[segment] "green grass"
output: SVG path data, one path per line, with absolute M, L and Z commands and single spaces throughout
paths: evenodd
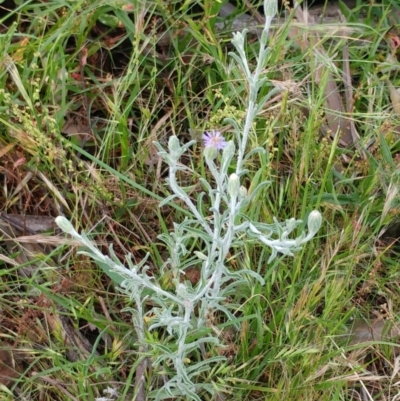
M 200 382 L 213 384 L 219 397 L 201 394 L 203 400 L 356 400 L 364 387 L 364 399 L 392 399 L 398 392 L 398 375 L 395 368 L 396 341 L 387 337 L 373 343 L 347 344 L 352 318 L 375 319 L 378 314 L 395 323 L 399 320 L 400 295 L 396 247 L 378 237 L 382 231 L 399 220 L 399 121 L 389 95 L 388 80 L 397 88 L 399 61 L 387 59 L 391 51 L 386 33 L 392 27 L 394 10 L 400 9 L 395 1 L 385 0 L 381 3 L 343 11 L 356 31 L 352 34 L 330 34 L 322 27 L 317 41 L 327 54 L 317 57 L 311 46 L 302 52 L 296 39 L 288 39 L 289 21 L 271 37 L 271 54 L 263 73 L 280 85 L 291 85 L 292 91 L 277 92 L 259 114 L 249 141 L 249 148 L 260 146 L 268 151 L 265 156 L 255 155 L 246 162 L 250 172 L 244 183 L 250 191 L 266 178 L 272 184 L 257 195 L 246 211 L 252 219 L 269 223 L 272 219 L 305 218 L 312 209 L 320 210 L 325 220 L 318 236 L 292 258 L 282 257 L 267 265 L 269 250 L 256 243 L 247 243 L 240 249 L 231 249 L 230 269 L 250 268 L 264 276 L 266 286 L 254 285 L 229 299 L 237 322 L 226 322 L 216 314 L 210 323 L 220 334 L 227 348 L 207 351 L 209 355 L 224 354 L 228 360 L 198 377 Z M 165 144 L 173 133 L 182 141 L 199 140 L 182 161 L 191 170 L 182 172 L 180 180 L 195 200 L 201 190 L 199 178 L 209 176 L 202 157 L 201 132 L 210 128 L 224 129 L 226 138 L 233 139 L 233 128 L 222 124 L 224 117 L 244 118 L 247 92 L 242 75 L 229 56 L 231 35 L 214 30 L 219 3 L 210 0 L 187 2 L 139 1 L 129 13 L 117 1 L 22 2 L 3 22 L 9 27 L 0 34 L 1 61 L 0 86 L 0 142 L 1 212 L 13 214 L 68 217 L 79 231 L 83 230 L 104 249 L 112 242 L 120 260 L 130 251 L 137 262 L 149 251 L 152 273 L 168 290 L 169 277 L 159 277 L 159 268 L 168 255 L 157 235 L 167 232 L 187 215 L 181 204 L 157 208 L 160 201 L 169 195 L 166 166 L 161 163 L 151 142 Z M 28 236 L 26 232 L 9 233 L 1 224 L 0 350 L 10 349 L 23 355 L 15 380 L 0 387 L 0 400 L 95 400 L 108 387 L 118 388 L 119 400 L 133 399 L 135 392 L 135 372 L 142 359 L 132 324 L 129 302 L 97 265 L 70 246 L 64 236 L 51 232 L 52 240 L 25 242 L 15 237 Z M 348 46 L 353 92 L 351 119 L 355 120 L 363 152 L 339 146 L 339 137 L 322 133 L 327 111 L 325 84 L 330 71 L 342 94 L 343 47 Z M 162 382 L 167 366 L 149 368 L 146 374 L 146 394 Z M 147 333 L 151 346 L 174 345 L 174 339 L 161 331 Z M 66 119 L 80 122 L 78 131 L 70 135 L 63 134 Z M 257 38 L 250 35 L 247 49 L 251 60 L 257 53 Z M 155 37 L 166 32 L 170 37 L 170 46 L 157 46 Z M 275 87 L 268 83 L 259 94 L 264 97 Z M 82 64 L 83 49 L 87 49 L 87 65 Z

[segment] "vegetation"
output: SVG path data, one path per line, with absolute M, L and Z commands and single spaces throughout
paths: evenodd
M 209 211 L 211 199 L 199 195 L 204 190 L 201 179 L 214 181 L 207 164 L 201 134 L 214 129 L 222 132 L 226 140 L 237 140 L 232 120 L 243 126 L 247 113 L 249 87 L 242 69 L 233 61 L 230 25 L 249 10 L 243 5 L 228 17 L 217 17 L 224 4 L 211 0 L 187 1 L 51 1 L 20 2 L 3 14 L 1 27 L 0 122 L 1 231 L 0 254 L 0 400 L 143 400 L 158 392 L 172 374 L 173 366 L 167 362 L 154 363 L 163 352 L 176 348 L 176 336 L 161 328 L 148 330 L 155 321 L 149 313 L 143 320 L 148 348 L 141 347 L 132 317 L 136 302 L 118 289 L 122 278 L 80 251 L 81 243 L 57 231 L 53 218 L 63 214 L 107 255 L 110 243 L 121 264 L 129 252 L 135 265 L 149 253 L 147 274 L 165 291 L 173 293 L 177 277 L 162 266 L 171 254 L 159 235 L 167 236 L 189 214 L 181 199 L 158 206 L 172 194 L 166 180 L 170 171 L 154 142 L 166 150 L 170 137 L 177 136 L 181 145 L 196 141 L 180 159 L 185 169 L 176 172 L 180 185 L 195 204 L 201 199 L 203 211 Z M 274 21 L 268 40 L 270 50 L 260 75 L 267 80 L 258 93 L 259 99 L 268 98 L 256 116 L 249 133 L 247 151 L 261 147 L 265 152 L 251 154 L 245 161 L 246 175 L 240 179 L 250 195 L 261 182 L 271 182 L 254 195 L 245 212 L 249 220 L 268 224 L 292 218 L 303 220 L 294 230 L 292 238 L 302 235 L 311 210 L 319 210 L 324 218 L 317 235 L 292 256 L 280 254 L 270 262 L 271 250 L 254 240 L 231 248 L 225 262 L 231 273 L 248 269 L 261 276 L 265 284 L 249 278 L 223 301 L 233 316 L 213 312 L 203 330 L 190 333 L 192 342 L 213 333 L 225 347 L 214 347 L 208 342 L 184 361 L 188 366 L 207 357 L 219 361 L 196 377 L 205 390 L 197 393 L 201 400 L 394 400 L 399 398 L 397 343 L 400 299 L 397 254 L 398 222 L 400 102 L 397 51 L 400 43 L 395 24 L 400 8 L 395 0 L 384 0 L 379 3 L 358 1 L 351 9 L 341 2 L 342 21 L 311 25 L 287 5 L 286 20 Z M 246 43 L 246 56 L 252 69 L 256 67 L 261 31 L 250 25 Z M 189 260 L 180 279 L 197 287 L 202 274 Z M 197 255 L 201 245 L 195 237 L 186 244 L 189 254 Z M 252 3 L 253 18 L 263 19 L 261 4 Z M 236 172 L 234 158 L 227 173 Z

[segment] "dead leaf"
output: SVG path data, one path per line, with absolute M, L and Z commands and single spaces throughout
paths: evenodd
M 199 269 L 195 268 L 190 268 L 186 270 L 185 273 L 184 279 L 186 279 L 190 281 L 190 282 L 193 286 L 197 284 L 200 280 L 201 276 Z
M 36 234 L 47 231 L 57 228 L 54 217 L 50 216 L 23 215 L 15 214 L 11 214 L 1 213 L 0 218 L 5 221 L 9 224 L 18 229 L 22 232 L 26 231 L 32 234 Z
M 54 227 L 54 218 L 50 218 L 52 219 L 51 223 L 48 222 L 49 226 L 46 226 L 46 216 L 38 217 L 38 219 L 43 219 L 43 225 L 34 224 L 34 216 L 29 216 L 9 215 L 1 212 L 0 217 L 0 232 L 6 245 L 9 254 L 15 253 L 17 247 L 19 251 L 15 257 L 15 261 L 22 266 L 18 271 L 25 277 L 30 277 L 34 275 L 38 268 L 37 255 L 48 254 L 51 252 L 50 245 L 48 241 L 40 244 L 33 241 L 24 244 L 15 240 L 16 238 L 26 234 L 36 234 L 39 227 L 46 227 L 47 229 L 50 227 Z
M 350 335 L 352 338 L 350 343 L 351 345 L 360 344 L 365 342 L 376 341 L 384 341 L 389 340 L 400 335 L 400 326 L 390 321 L 381 318 L 377 318 L 369 322 L 363 319 L 355 319 Z
M 398 87 L 397 90 L 389 80 L 388 79 L 387 83 L 389 90 L 390 97 L 393 107 L 393 109 L 395 113 L 400 115 L 400 92 Z
M 22 370 L 22 355 L 18 350 L 14 350 L 10 347 L 0 343 L 2 349 L 0 349 L 0 384 L 5 386 L 9 386 L 13 381 L 21 375 Z
M 16 144 L 15 143 L 11 143 L 5 146 L 6 147 L 1 147 L 0 150 L 0 158 L 2 157 L 10 151 Z
M 86 131 L 87 131 L 87 124 L 85 124 L 83 118 L 75 117 L 73 117 L 67 114 L 66 119 L 66 120 L 61 130 L 62 133 L 68 136 L 79 136 L 81 140 L 82 139 L 84 139 L 82 137 L 89 135 Z
M 26 158 L 24 157 L 22 157 L 20 158 L 14 162 L 13 167 L 14 170 L 21 165 L 24 165 L 26 162 Z
M 80 55 L 80 62 L 79 62 L 81 67 L 83 67 L 87 64 L 88 50 L 89 49 L 85 48 L 86 47 L 82 48 Z
M 326 113 L 325 113 L 328 129 L 331 133 L 331 137 L 340 132 L 340 143 L 344 146 L 349 146 L 355 142 L 352 133 L 350 120 L 345 115 L 345 110 L 341 96 L 337 85 L 330 70 L 325 70 L 326 76 L 325 96 L 326 102 Z M 312 49 L 317 59 L 330 60 L 322 45 L 318 45 L 318 33 L 311 35 L 300 37 L 294 33 L 297 31 L 290 30 L 288 36 L 296 42 L 303 50 Z M 298 21 L 306 26 L 312 26 L 314 23 L 314 19 L 305 8 L 298 6 L 296 10 L 295 15 Z M 321 72 L 323 66 L 321 62 L 321 68 L 317 68 L 316 81 L 318 84 L 322 79 L 324 72 Z M 347 86 L 349 84 L 347 79 Z
M 395 356 L 393 368 L 391 379 L 391 380 L 395 380 L 394 379 L 400 370 L 400 356 L 397 356 L 396 358 Z
M 19 62 L 23 60 L 24 56 L 24 52 L 28 43 L 29 43 L 29 39 L 30 38 L 26 37 L 19 43 L 18 48 L 14 53 L 12 56 L 12 57 L 15 62 Z
M 400 48 L 400 40 L 399 36 L 395 33 L 394 32 L 389 32 L 387 35 L 388 40 L 389 38 L 389 42 L 391 50 L 391 55 L 395 57 L 397 56 L 398 49 Z

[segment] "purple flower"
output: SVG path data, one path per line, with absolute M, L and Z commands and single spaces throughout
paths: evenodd
M 203 135 L 204 146 L 207 147 L 211 147 L 217 150 L 222 150 L 227 144 L 226 140 L 220 132 L 215 130 L 210 130 L 212 131 L 206 131 Z

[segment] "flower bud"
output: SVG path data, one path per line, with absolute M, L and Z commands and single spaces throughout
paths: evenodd
M 206 160 L 213 160 L 217 157 L 218 153 L 218 151 L 215 147 L 211 146 L 206 146 L 204 150 L 204 153 Z
M 187 290 L 185 285 L 181 283 L 179 283 L 176 289 L 176 291 L 177 295 L 183 298 L 186 298 L 187 294 Z
M 235 173 L 232 173 L 229 178 L 228 181 L 228 192 L 231 197 L 236 197 L 239 195 L 240 191 L 240 180 L 239 176 Z
M 71 234 L 76 231 L 75 230 L 69 220 L 62 216 L 58 216 L 55 220 L 56 223 L 60 229 L 64 232 L 68 234 Z
M 171 154 L 176 154 L 176 152 L 178 152 L 180 148 L 179 139 L 174 135 L 173 135 L 169 138 L 168 147 Z
M 322 222 L 322 216 L 320 212 L 316 210 L 314 210 L 309 214 L 308 221 L 308 227 L 310 231 L 310 232 L 315 233 L 320 229 Z
M 207 256 L 203 253 L 199 251 L 194 251 L 194 254 L 201 260 L 205 261 L 207 260 Z
M 278 2 L 275 0 L 264 0 L 264 13 L 266 17 L 273 17 L 277 14 L 278 10 L 277 8 Z
M 239 199 L 242 200 L 246 198 L 247 196 L 247 191 L 246 187 L 242 186 L 240 186 L 239 191 Z
M 229 162 L 231 160 L 235 153 L 235 146 L 233 141 L 228 141 L 228 142 L 224 148 L 223 149 L 222 161 L 227 161 Z

